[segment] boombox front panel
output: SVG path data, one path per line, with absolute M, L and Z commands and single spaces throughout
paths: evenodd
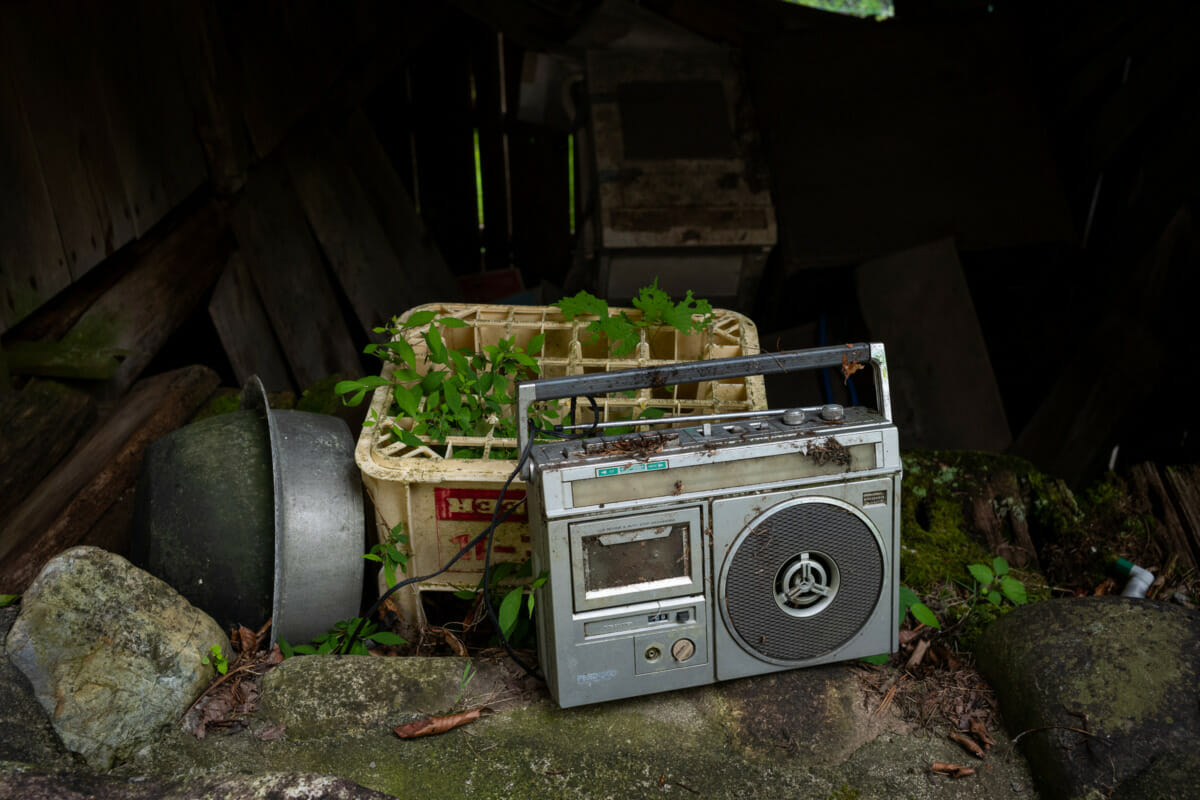
M 731 630 L 743 646 L 776 663 L 803 662 L 831 653 L 860 631 L 879 603 L 884 582 L 884 560 L 879 539 L 868 522 L 847 507 L 821 498 L 800 498 L 771 509 L 736 541 L 719 585 Z

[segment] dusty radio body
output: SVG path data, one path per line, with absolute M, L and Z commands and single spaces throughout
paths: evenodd
M 717 681 L 891 652 L 896 649 L 901 461 L 890 406 L 883 345 L 861 344 L 530 382 L 518 389 L 519 414 L 533 401 L 747 375 L 854 364 L 872 367 L 878 408 L 828 406 L 765 412 L 645 433 L 588 437 L 533 446 L 526 470 L 534 573 L 549 572 L 536 597 L 539 658 L 554 699 L 565 707 L 708 684 Z

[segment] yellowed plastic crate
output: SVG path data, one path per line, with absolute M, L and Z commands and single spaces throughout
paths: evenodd
M 385 386 L 375 390 L 369 414 L 379 422 L 363 429 L 356 448 L 356 460 L 375 508 L 379 539 L 383 542 L 397 522 L 409 536 L 410 560 L 406 577 L 434 573 L 490 523 L 500 489 L 515 468 L 516 460 L 489 458 L 452 458 L 455 448 L 516 448 L 517 440 L 492 437 L 452 437 L 445 443 L 415 448 L 399 443 L 390 432 L 395 423 L 407 428 L 412 422 L 387 416 L 390 390 Z M 542 377 L 598 372 L 758 353 L 759 345 L 756 326 L 746 316 L 723 309 L 714 310 L 713 324 L 703 333 L 685 335 L 670 327 L 641 329 L 641 342 L 627 357 L 610 357 L 606 340 L 595 341 L 585 328 L 595 317 L 581 316 L 568 322 L 555 307 L 448 304 L 427 304 L 411 309 L 399 318 L 404 321 L 417 312 L 431 310 L 439 317 L 456 316 L 469 324 L 464 328 L 439 328 L 446 347 L 477 352 L 509 336 L 522 348 L 538 333 L 546 336 L 539 362 Z M 643 390 L 633 397 L 617 396 L 597 398 L 601 421 L 629 419 L 646 408 L 657 408 L 669 416 L 765 409 L 767 405 L 762 375 L 731 380 Z M 434 580 L 398 591 L 394 596 L 406 623 L 422 628 L 426 623 L 419 593 L 476 587 L 482 575 L 484 554 L 482 544 Z M 492 563 L 527 560 L 531 551 L 524 505 L 497 528 L 492 549 Z M 417 372 L 425 371 L 425 325 L 403 332 L 417 355 Z M 505 506 L 524 498 L 525 484 L 516 479 L 505 496 Z M 576 412 L 580 422 L 592 421 L 589 404 L 581 401 Z M 614 309 L 637 321 L 642 313 L 635 309 Z M 387 364 L 382 375 L 389 376 L 393 365 Z

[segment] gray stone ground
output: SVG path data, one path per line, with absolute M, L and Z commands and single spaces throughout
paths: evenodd
M 309 655 L 288 660 L 263 679 L 260 706 L 241 732 L 194 738 L 175 720 L 140 733 L 121 764 L 107 772 L 89 767 L 65 748 L 23 673 L 0 661 L 0 798 L 300 798 L 319 797 L 526 798 L 627 798 L 650 797 L 867 799 L 882 798 L 1143 798 L 1200 799 L 1200 614 L 1157 603 L 1108 597 L 1035 603 L 1006 616 L 987 631 L 979 652 L 1010 726 L 983 760 L 976 760 L 947 739 L 946 731 L 915 730 L 889 707 L 880 714 L 878 690 L 866 690 L 859 666 L 842 664 L 779 673 L 672 693 L 563 711 L 505 661 Z M 482 706 L 494 712 L 441 735 L 401 741 L 392 728 L 418 718 Z M 934 760 L 972 766 L 976 773 L 958 780 L 930 773 Z M 0 613 L 0 634 L 7 636 L 16 614 L 11 608 Z

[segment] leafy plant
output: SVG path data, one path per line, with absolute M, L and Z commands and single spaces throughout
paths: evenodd
M 309 644 L 291 645 L 281 637 L 278 644 L 285 659 L 296 655 L 327 654 L 341 651 L 346 639 L 363 620 L 357 617 L 348 620 L 339 621 L 325 633 L 318 636 Z M 350 644 L 346 652 L 358 655 L 366 655 L 368 651 L 366 643 L 368 639 L 380 645 L 397 645 L 408 644 L 405 639 L 389 631 L 380 630 L 376 622 L 366 620 L 358 638 Z
M 513 642 L 520 642 L 529 628 L 527 620 L 532 619 L 535 605 L 535 590 L 541 587 L 548 579 L 548 572 L 544 570 L 527 586 L 518 586 L 507 589 L 501 593 L 499 584 L 510 576 L 518 579 L 532 577 L 532 561 L 526 560 L 520 563 L 512 562 L 501 562 L 493 566 L 489 573 L 489 582 L 497 617 L 503 636 Z M 478 596 L 483 590 L 481 577 L 479 586 L 473 590 L 460 590 L 454 594 L 460 599 L 469 600 Z M 522 619 L 521 612 L 523 606 L 527 611 L 527 616 Z M 518 628 L 522 621 L 526 622 L 523 630 Z
M 202 663 L 206 665 L 213 665 L 220 675 L 227 675 L 229 664 L 228 660 L 223 653 L 220 645 L 212 645 L 209 650 L 209 655 L 205 655 L 202 659 Z
M 1027 601 L 1027 593 L 1024 583 L 1011 575 L 1009 565 L 1004 557 L 995 557 L 991 566 L 979 563 L 971 564 L 967 567 L 976 583 L 975 592 L 977 598 L 985 599 L 994 606 L 999 607 L 1006 599 L 1015 606 L 1024 605 Z
M 918 595 L 912 590 L 906 586 L 901 586 L 899 590 L 899 621 L 902 625 L 907 614 L 911 612 L 916 621 L 936 629 L 941 629 L 941 625 L 933 611 L 920 601 Z
M 373 376 L 339 382 L 334 389 L 346 405 L 359 405 L 369 391 L 382 386 L 389 387 L 396 415 L 408 421 L 405 425 L 392 423 L 391 432 L 397 440 L 411 447 L 423 446 L 422 435 L 434 442 L 445 442 L 449 436 L 485 436 L 492 430 L 497 437 L 516 438 L 518 429 L 510 411 L 515 399 L 515 382 L 538 375 L 541 370 L 533 357 L 542 351 L 544 335 L 534 335 L 524 348 L 516 345 L 514 337 L 500 339 L 496 344 L 483 346 L 483 354 L 447 347 L 441 329 L 468 327 L 468 323 L 455 317 L 439 317 L 431 310 L 417 312 L 405 321 L 394 320 L 391 326 L 374 329 L 391 337 L 388 342 L 368 344 L 365 351 L 395 365 L 389 376 Z M 421 334 L 426 344 L 428 368 L 423 375 L 417 369 L 417 355 L 403 334 L 407 330 L 427 326 Z M 552 413 L 539 407 L 531 412 L 536 425 L 544 427 L 557 421 Z M 380 422 L 373 411 L 363 426 L 370 426 Z M 506 458 L 511 454 L 506 451 L 492 456 Z
M 619 357 L 633 352 L 640 340 L 639 329 L 656 326 L 670 326 L 686 334 L 705 330 L 711 325 L 713 310 L 708 301 L 694 298 L 690 289 L 679 303 L 673 302 L 667 293 L 658 288 L 656 278 L 652 285 L 641 289 L 638 296 L 632 300 L 632 305 L 642 312 L 642 318 L 634 321 L 624 311 L 613 316 L 606 301 L 583 291 L 572 297 L 563 299 L 553 305 L 561 310 L 567 321 L 581 315 L 590 315 L 598 317 L 585 328 L 592 336 L 592 343 L 604 335 L 611 344 L 611 355 Z
M 368 553 L 364 554 L 361 558 L 382 563 L 386 582 L 388 587 L 394 586 L 396 582 L 396 571 L 397 567 L 403 572 L 407 572 L 407 565 L 410 555 L 402 549 L 408 546 L 409 538 L 407 534 L 402 533 L 403 523 L 398 523 L 390 529 L 388 542 L 375 544 Z

